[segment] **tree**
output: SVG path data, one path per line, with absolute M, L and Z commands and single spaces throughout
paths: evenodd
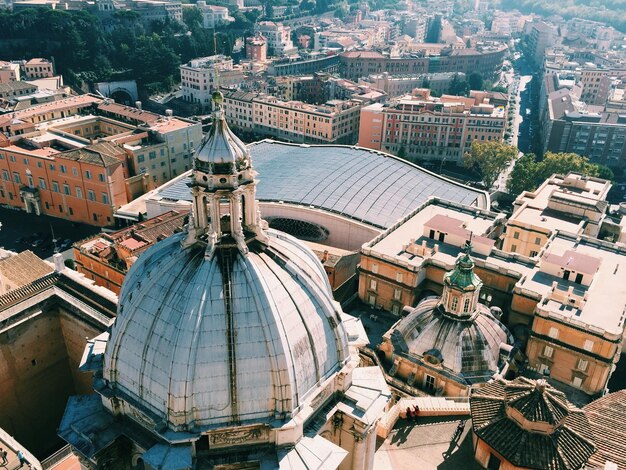
M 481 74 L 477 72 L 472 72 L 469 76 L 467 82 L 468 80 L 469 89 L 472 90 L 482 90 L 483 88 L 483 78 Z
M 525 154 L 517 160 L 515 165 L 509 176 L 507 183 L 507 190 L 510 195 L 516 197 L 524 191 L 528 190 L 532 190 L 536 188 L 536 182 L 537 165 L 536 156 L 533 154 Z
M 430 89 L 431 83 L 429 79 L 428 78 L 424 78 L 422 82 L 422 83 L 421 87 L 426 89 Z
M 614 176 L 612 170 L 605 166 L 592 163 L 586 158 L 574 153 L 555 153 L 547 152 L 544 156 L 543 160 L 537 161 L 535 156 L 531 154 L 525 155 L 517 161 L 507 183 L 507 190 L 512 196 L 516 196 L 520 194 L 524 191 L 533 191 L 544 181 L 554 174 L 566 175 L 570 172 L 578 173 L 587 176 L 600 177 L 608 180 L 612 180 Z
M 400 158 L 405 159 L 406 157 L 406 148 L 403 146 L 401 146 L 398 152 L 397 156 Z
M 487 188 L 491 188 L 493 184 L 501 173 L 517 155 L 517 148 L 498 141 L 492 141 L 484 142 L 474 141 L 471 146 L 471 150 L 465 154 L 463 162 L 466 167 L 471 168 L 475 168 L 481 173 L 484 183 Z
M 457 96 L 463 96 L 467 94 L 469 89 L 469 86 L 466 80 L 460 78 L 460 74 L 455 74 L 450 84 L 448 92 L 449 94 Z

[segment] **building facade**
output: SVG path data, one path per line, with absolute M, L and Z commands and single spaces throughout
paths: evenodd
M 355 100 L 339 101 L 331 101 L 323 105 L 317 106 L 295 101 L 283 102 L 272 96 L 261 94 L 235 92 L 226 94 L 225 101 L 225 111 L 228 122 L 240 128 L 252 131 L 262 135 L 271 136 L 298 143 L 337 143 L 354 144 L 357 140 L 361 103 Z
M 507 110 L 507 103 L 486 92 L 471 91 L 469 98 L 457 96 L 444 95 L 440 98 L 431 97 L 429 89 L 415 89 L 412 94 L 393 100 L 387 105 L 375 104 L 364 107 L 361 111 L 359 142 L 360 146 L 402 155 L 411 160 L 442 160 L 461 164 L 464 155 L 474 141 L 484 142 L 499 141 L 503 138 L 506 126 Z
M 184 100 L 189 102 L 198 104 L 203 109 L 210 109 L 212 93 L 220 87 L 227 87 L 239 85 L 244 79 L 243 71 L 238 67 L 234 67 L 232 58 L 220 55 L 194 59 L 187 63 L 180 66 L 181 80 L 181 87 Z
M 259 34 L 266 39 L 268 51 L 268 55 L 276 57 L 280 57 L 284 55 L 291 55 L 297 52 L 297 48 L 295 47 L 291 38 L 291 28 L 283 24 L 269 21 L 263 21 L 255 24 L 255 34 Z

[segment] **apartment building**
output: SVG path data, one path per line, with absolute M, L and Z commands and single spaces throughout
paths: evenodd
M 194 59 L 187 63 L 180 66 L 182 98 L 186 101 L 200 105 L 203 110 L 210 110 L 212 93 L 220 87 L 227 87 L 236 86 L 244 81 L 243 69 L 239 66 L 234 66 L 232 58 L 221 55 L 212 56 Z
M 38 88 L 34 85 L 30 83 L 21 81 L 11 81 L 13 82 L 0 83 L 0 99 L 11 100 L 20 97 L 26 96 L 32 94 L 36 92 Z
M 521 254 L 523 256 L 533 258 L 537 257 L 556 230 L 598 238 L 602 223 L 605 218 L 608 205 L 606 199 L 611 186 L 611 182 L 598 178 L 584 177 L 578 174 L 571 173 L 565 176 L 554 175 L 543 183 L 533 192 L 526 191 L 519 196 L 514 203 L 513 213 L 508 221 L 502 247 L 504 251 Z
M 255 34 L 259 34 L 267 40 L 268 54 L 271 56 L 279 57 L 285 55 L 291 55 L 296 53 L 297 49 L 294 45 L 291 39 L 291 28 L 283 24 L 269 21 L 263 21 L 255 24 Z
M 126 153 L 123 148 L 111 143 L 99 143 L 72 150 L 62 151 L 55 150 L 64 142 L 47 142 L 45 146 L 38 146 L 37 142 L 24 139 L 17 142 L 11 142 L 6 139 L 0 147 L 0 204 L 22 209 L 29 213 L 44 214 L 93 225 L 104 226 L 113 224 L 113 212 L 119 207 L 127 203 L 125 180 L 128 176 L 125 166 Z
M 481 91 L 470 91 L 470 97 L 444 95 L 439 98 L 432 97 L 429 89 L 415 89 L 412 94 L 398 98 L 385 105 L 378 103 L 367 106 L 362 109 L 359 133 L 359 146 L 385 151 L 395 154 L 403 154 L 407 158 L 413 160 L 444 160 L 460 164 L 465 153 L 470 147 L 472 141 L 497 141 L 503 138 L 506 126 L 507 106 L 506 97 Z
M 484 47 L 479 50 L 471 48 L 463 49 L 445 49 L 439 48 L 438 54 L 430 55 L 424 51 L 417 51 L 398 57 L 393 57 L 374 51 L 351 51 L 340 54 L 340 65 L 341 75 L 345 78 L 356 81 L 363 77 L 387 72 L 391 75 L 416 75 L 428 73 L 457 72 L 463 73 L 468 75 L 474 72 L 480 73 L 483 77 L 488 78 L 494 77 L 502 65 L 507 47 L 502 45 L 497 47 Z
M 125 275 L 139 255 L 145 251 L 157 242 L 172 235 L 176 232 L 181 230 L 187 214 L 171 211 L 113 233 L 101 233 L 76 243 L 74 247 L 74 257 L 76 264 L 76 270 L 95 282 L 95 284 L 109 289 L 119 295 Z
M 380 74 L 373 74 L 366 78 L 360 80 L 359 83 L 368 85 L 372 87 L 384 91 L 390 99 L 410 93 L 417 88 L 427 88 L 438 95 L 444 95 L 449 89 L 455 76 L 460 80 L 465 80 L 465 74 L 456 72 L 423 74 L 415 75 L 391 75 L 387 72 Z
M 532 259 L 517 253 L 508 253 L 497 248 L 506 221 L 504 216 L 432 198 L 372 241 L 363 246 L 359 272 L 359 296 L 362 301 L 400 316 L 404 306 L 415 306 L 421 299 L 442 294 L 444 274 L 452 269 L 464 243 L 471 239 L 473 247 L 474 272 L 482 282 L 480 302 L 490 307 L 497 307 L 502 311 L 501 320 L 515 336 L 528 358 L 530 368 L 589 395 L 596 396 L 605 390 L 615 364 L 619 360 L 624 329 L 623 320 L 626 302 L 626 292 L 622 287 L 620 268 L 626 260 L 626 249 L 622 246 L 556 228 L 538 256 Z
M 2 134 L 2 147 L 17 153 L 8 155 L 8 162 L 15 167 L 21 160 L 26 167 L 6 168 L 1 203 L 39 214 L 46 214 L 103 226 L 113 224 L 112 211 L 145 190 L 152 189 L 190 169 L 195 148 L 202 140 L 201 123 L 175 117 L 169 112 L 163 116 L 89 95 L 75 97 L 32 107 L 0 118 L 0 126 L 6 134 Z M 54 173 L 59 165 L 51 163 L 45 173 L 35 175 L 34 168 L 47 168 L 41 158 L 55 159 L 74 158 L 82 165 L 105 165 L 106 172 L 91 168 L 86 172 L 75 166 L 71 171 L 64 163 L 62 174 L 73 172 L 62 180 L 68 180 L 68 190 Z M 106 182 L 113 181 L 106 189 L 96 186 L 103 182 L 90 175 L 101 173 Z M 84 200 L 84 210 L 77 206 L 79 198 Z M 141 191 L 136 187 L 137 177 L 141 177 Z M 62 205 L 57 199 L 50 191 L 63 197 Z M 100 161 L 95 155 L 107 156 Z
M 557 35 L 556 29 L 553 26 L 541 21 L 527 23 L 524 28 L 524 36 L 526 48 L 529 54 L 528 56 L 537 66 L 543 63 L 546 50 L 551 47 L 556 43 Z
M 341 101 L 337 100 L 320 105 L 312 105 L 297 101 L 280 101 L 275 97 L 260 93 L 231 92 L 225 94 L 224 109 L 227 121 L 232 125 L 255 132 L 262 135 L 275 137 L 287 141 L 299 143 L 327 143 L 354 144 L 357 140 L 361 102 L 354 100 Z
M 564 88 L 552 92 L 548 94 L 545 108 L 541 116 L 543 151 L 560 152 L 572 152 L 589 158 L 592 162 L 609 166 L 613 168 L 624 168 L 626 164 L 626 116 L 622 112 L 599 108 L 590 108 L 569 90 Z

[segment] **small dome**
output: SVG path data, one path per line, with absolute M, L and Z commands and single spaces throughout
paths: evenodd
M 500 345 L 504 343 L 512 344 L 513 340 L 505 326 L 492 315 L 486 306 L 478 304 L 476 313 L 468 320 L 461 320 L 446 314 L 439 302 L 439 298 L 427 298 L 418 304 L 416 308 L 399 323 L 392 335 L 395 351 L 404 351 L 413 356 L 419 357 L 433 365 L 440 365 L 471 382 L 487 380 L 498 370 L 498 364 Z
M 444 276 L 444 285 L 458 289 L 462 291 L 471 291 L 479 289 L 482 285 L 482 281 L 474 272 L 474 262 L 468 251 L 459 256 L 456 262 L 455 269 L 446 273 Z
M 235 423 L 271 422 L 276 419 L 288 419 L 319 383 L 341 367 L 348 355 L 347 335 L 340 318 L 340 307 L 333 301 L 329 283 L 322 266 L 311 251 L 291 236 L 268 230 L 269 244 L 251 243 L 249 252 L 220 248 L 209 259 L 202 244 L 184 245 L 185 233 L 180 233 L 156 244 L 142 255 L 129 271 L 122 288 L 118 312 L 105 353 L 104 378 L 109 381 L 114 394 L 132 405 L 147 409 L 174 430 L 199 429 Z
M 214 123 L 195 155 L 195 165 L 197 169 L 213 174 L 233 174 L 246 168 L 250 168 L 250 162 L 249 151 L 245 144 L 231 131 L 226 122 L 221 106 L 223 99 L 221 92 L 215 92 L 213 96 L 214 105 L 217 109 L 213 114 Z

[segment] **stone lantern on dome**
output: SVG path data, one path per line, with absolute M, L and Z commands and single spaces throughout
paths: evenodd
M 463 248 L 462 253 L 456 261 L 454 269 L 445 274 L 443 282 L 444 286 L 440 304 L 446 313 L 457 318 L 469 318 L 476 313 L 482 281 L 474 272 L 474 262 L 470 255 L 472 244 L 468 241 Z

